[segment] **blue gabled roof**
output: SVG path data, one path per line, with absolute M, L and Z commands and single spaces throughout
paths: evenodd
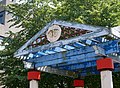
M 18 50 L 15 54 L 16 58 L 17 56 L 21 56 L 24 57 L 24 61 L 27 62 L 34 64 L 35 68 L 43 67 L 46 66 L 52 68 L 58 69 L 71 71 L 75 72 L 79 72 L 82 75 L 87 75 L 88 71 L 88 68 L 91 73 L 91 74 L 98 73 L 96 69 L 96 60 L 102 58 L 103 55 L 108 56 L 108 57 L 112 55 L 114 57 L 118 57 L 116 58 L 118 59 L 114 58 L 113 59 L 116 65 L 115 67 L 115 71 L 120 71 L 116 68 L 118 68 L 118 63 L 120 62 L 119 58 L 120 54 L 120 50 L 119 41 L 118 37 L 115 37 L 115 35 L 112 39 L 111 36 L 109 36 L 110 38 L 103 37 L 110 34 L 112 34 L 111 33 L 108 28 L 102 27 L 96 27 L 82 24 L 66 22 L 64 21 L 58 21 L 54 20 L 46 25 L 45 27 L 34 36 Z M 69 37 L 68 39 L 64 39 L 60 40 L 54 42 L 41 45 L 33 45 L 33 42 L 37 40 L 40 35 L 45 36 L 45 32 L 47 31 L 50 26 L 55 25 L 53 24 L 58 25 L 61 27 L 68 27 L 73 29 L 73 30 L 77 29 L 78 30 L 87 30 L 91 32 L 87 33 L 87 32 L 84 34 L 79 36 L 71 37 L 73 38 Z M 45 72 L 49 72 L 51 71 L 47 71 Z M 30 47 L 31 44 L 32 47 Z M 30 48 L 28 48 L 29 45 Z M 96 48 L 94 47 L 95 45 L 96 47 Z M 31 68 L 33 66 L 32 64 Z M 53 72 L 55 72 L 54 70 Z M 41 39 L 40 40 L 41 42 Z M 58 73 L 59 75 L 59 72 Z

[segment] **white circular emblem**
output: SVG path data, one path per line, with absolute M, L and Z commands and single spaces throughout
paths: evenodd
M 46 32 L 46 36 L 49 42 L 54 42 L 58 40 L 60 38 L 61 34 L 61 30 L 60 26 L 56 25 L 52 25 L 54 26 L 49 27 L 48 31 Z

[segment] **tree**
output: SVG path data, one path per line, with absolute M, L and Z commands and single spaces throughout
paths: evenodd
M 7 38 L 5 38 L 4 43 L 8 42 L 7 43 L 10 45 L 6 45 L 6 49 L 5 50 L 0 52 L 1 57 L 5 57 L 8 59 L 1 59 L 0 69 L 1 68 L 7 69 L 6 70 L 6 71 L 3 75 L 3 83 L 9 88 L 17 87 L 22 88 L 27 88 L 28 86 L 27 80 L 26 77 L 27 71 L 24 69 L 23 64 L 21 59 L 15 58 L 13 56 L 14 52 L 41 29 L 49 22 L 55 19 L 81 23 L 93 25 L 102 26 L 108 27 L 108 28 L 120 25 L 120 4 L 119 0 L 105 0 L 107 1 L 101 0 L 54 0 L 34 0 L 33 2 L 29 2 L 21 4 L 8 5 L 6 8 L 10 13 L 12 13 L 14 18 L 9 21 L 14 21 L 16 22 L 12 25 L 10 26 L 14 26 L 17 25 L 17 27 L 22 26 L 25 29 L 15 34 L 10 32 L 10 36 Z M 40 81 L 40 85 L 42 85 L 42 88 L 56 88 L 57 85 L 60 88 L 59 86 L 62 84 L 63 84 L 67 86 L 70 86 L 66 88 L 70 88 L 70 87 L 72 80 L 72 79 L 55 75 L 45 73 L 45 74 L 42 75 L 43 79 L 41 83 Z M 91 82 L 88 81 L 90 80 L 94 80 L 91 78 L 95 78 L 99 80 L 99 77 L 97 76 L 94 77 L 86 77 L 86 83 L 88 83 L 87 86 L 92 88 L 94 87 L 90 84 L 94 84 Z M 55 80 L 50 81 L 53 77 Z M 98 86 L 100 86 L 97 81 Z M 48 79 L 50 80 L 45 80 Z M 67 83 L 66 81 L 67 79 Z M 24 85 L 23 83 L 24 81 Z M 27 83 L 27 87 L 26 85 Z

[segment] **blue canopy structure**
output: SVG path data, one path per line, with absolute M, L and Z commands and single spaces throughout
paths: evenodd
M 82 76 L 90 75 L 91 74 L 95 74 L 99 73 L 96 69 L 96 60 L 101 58 L 105 56 L 110 57 L 114 60 L 115 66 L 115 71 L 119 71 L 120 55 L 120 44 L 119 46 L 120 41 L 119 36 L 120 38 L 120 32 L 119 34 L 120 26 L 109 29 L 106 27 L 100 27 L 87 25 L 62 21 L 53 20 L 53 21 L 49 23 L 27 42 L 19 49 L 16 52 L 14 56 L 17 57 L 22 58 L 26 68 L 30 69 L 34 67 L 39 70 L 45 72 L 61 75 L 72 77 L 75 77 L 79 75 Z M 60 37 L 57 41 L 51 42 L 49 42 L 46 36 L 46 33 L 51 26 L 54 26 L 52 25 L 56 25 L 60 27 L 62 32 L 61 33 Z

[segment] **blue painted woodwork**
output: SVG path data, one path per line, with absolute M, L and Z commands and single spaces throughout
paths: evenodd
M 52 65 L 52 66 L 57 67 L 58 65 L 58 67 L 71 65 L 81 63 L 92 61 L 94 61 L 101 58 L 102 57 L 88 57 L 90 58 L 85 58 L 72 61 L 67 62 L 65 63 L 61 63 L 56 65 Z
M 93 71 L 89 72 L 88 72 L 85 70 L 82 69 L 92 69 L 96 67 L 96 60 L 100 58 L 101 58 L 101 57 L 95 54 L 95 51 L 92 46 L 84 46 L 84 47 L 80 45 L 80 47 L 74 47 L 73 49 L 73 46 L 66 45 L 66 48 L 64 45 L 64 48 L 57 47 L 56 49 L 48 50 L 41 52 L 34 53 L 33 55 L 31 54 L 29 59 L 26 60 L 29 62 L 33 62 L 37 63 L 35 65 L 36 69 L 37 67 L 46 66 L 52 66 L 50 67 L 66 70 L 75 71 L 79 71 L 81 68 L 82 70 L 80 74 L 83 75 L 93 74 L 100 73 L 96 71 L 91 70 Z M 119 52 L 120 47 L 119 49 L 118 44 L 118 40 L 111 40 L 113 41 L 104 42 L 106 43 L 97 44 L 97 46 L 99 46 L 105 49 L 105 53 L 108 54 L 112 53 Z M 120 69 L 116 69 L 116 71 L 118 70 Z
M 46 55 L 38 57 L 34 57 L 34 58 L 27 60 L 31 62 L 33 61 L 36 62 L 36 66 L 35 64 L 36 67 L 45 66 L 50 66 L 54 68 L 57 68 L 67 70 L 75 71 L 80 69 L 87 69 L 87 68 L 91 69 L 96 67 L 96 60 L 102 57 L 96 55 L 92 46 L 84 46 L 86 47 L 77 48 L 61 52 L 55 53 L 49 54 L 51 55 Z M 99 44 L 97 45 L 105 49 L 107 53 L 107 54 L 115 52 L 118 52 L 119 51 L 118 46 L 118 41 L 116 40 L 112 41 L 109 41 L 105 43 Z M 100 72 L 98 72 L 93 71 L 89 73 L 85 72 L 82 72 L 81 75 L 86 75 L 95 73 L 95 74 Z M 85 70 L 81 70 L 83 71 Z
M 102 57 L 98 55 L 97 55 L 93 47 L 95 45 L 99 47 L 105 51 L 105 55 L 109 55 L 114 53 L 120 55 L 120 47 L 118 44 L 118 43 L 120 40 L 114 40 L 115 39 L 113 35 L 109 30 L 111 30 L 105 27 L 96 27 L 88 25 L 80 24 L 76 23 L 72 23 L 63 21 L 59 21 L 53 20 L 53 21 L 49 23 L 40 31 L 34 36 L 26 43 L 15 53 L 15 57 L 19 56 L 24 57 L 24 61 L 34 63 L 36 68 L 44 66 L 48 66 L 52 68 L 55 68 L 64 70 L 68 70 L 77 72 L 81 73 L 78 75 L 86 76 L 84 75 L 96 74 L 100 73 L 96 70 L 96 60 L 100 58 Z M 67 27 L 80 30 L 87 30 L 91 32 L 89 32 L 80 36 L 75 37 L 63 40 L 59 40 L 55 42 L 49 43 L 45 43 L 45 45 L 34 46 L 28 47 L 29 46 L 34 43 L 35 43 L 39 36 L 39 43 L 44 37 L 40 38 L 41 34 L 43 36 L 45 36 L 46 32 L 50 26 L 54 25 L 54 24 L 58 25 L 62 27 Z M 107 35 L 108 37 L 108 34 L 112 35 L 114 39 L 112 40 L 111 39 L 109 40 L 104 37 L 105 36 Z M 116 64 L 115 62 L 115 71 L 119 71 L 119 64 Z M 116 59 L 119 63 L 120 61 L 119 59 Z M 117 55 L 116 57 L 118 57 Z M 48 70 L 47 72 L 49 72 Z M 33 67 L 33 64 L 32 65 Z
M 75 71 L 80 71 L 79 76 L 85 76 L 92 75 L 99 74 L 99 71 L 97 71 L 96 66 L 95 67 L 85 68 L 78 70 Z M 119 72 L 120 70 L 119 66 L 118 68 L 119 64 L 117 63 L 114 64 L 115 69 L 112 71 L 117 72 Z
M 73 49 L 69 51 L 64 51 L 62 52 L 49 55 L 37 57 L 35 57 L 32 59 L 26 60 L 30 62 L 31 62 L 35 61 L 33 62 L 40 62 L 38 63 L 42 62 L 43 64 L 43 62 L 47 63 L 48 60 L 49 62 L 48 61 L 49 65 L 53 63 L 57 64 L 61 62 L 62 64 L 62 62 L 66 62 L 67 60 L 70 61 L 71 57 L 73 61 L 75 57 L 76 58 L 85 58 L 98 56 L 94 53 L 94 51 L 93 47 L 89 46 L 87 46 L 85 47 Z M 116 40 L 114 41 L 110 41 L 105 43 L 99 44 L 97 45 L 105 49 L 107 54 L 114 53 L 114 52 L 118 52 L 119 51 L 118 46 L 118 41 Z
M 88 45 L 91 45 L 92 43 L 91 39 L 102 36 L 107 35 L 111 33 L 108 29 L 109 28 L 103 27 L 98 27 L 87 25 L 75 23 L 72 23 L 63 21 L 59 21 L 53 20 L 53 21 L 49 23 L 34 36 L 19 49 L 15 52 L 14 56 L 17 57 L 17 56 L 26 55 L 32 52 L 38 52 L 40 49 L 40 51 L 49 49 L 54 47 L 58 47 L 62 45 L 66 45 L 72 43 L 78 42 L 82 40 L 85 41 L 83 40 L 87 41 L 84 43 L 88 43 L 87 40 L 90 40 L 91 42 L 90 44 L 90 41 Z M 34 47 L 31 46 L 31 48 L 27 47 L 28 46 L 33 45 L 34 42 L 36 42 L 36 40 L 39 36 L 44 35 L 45 37 L 45 32 L 47 31 L 50 26 L 55 25 L 53 24 L 57 25 L 61 25 L 59 26 L 74 28 L 76 31 L 76 29 L 81 30 L 81 29 L 83 30 L 87 30 L 91 32 L 84 34 L 80 36 L 74 37 L 69 39 L 61 40 L 51 43 L 40 46 Z M 43 40 L 41 39 L 43 38 L 39 39 L 39 41 Z

